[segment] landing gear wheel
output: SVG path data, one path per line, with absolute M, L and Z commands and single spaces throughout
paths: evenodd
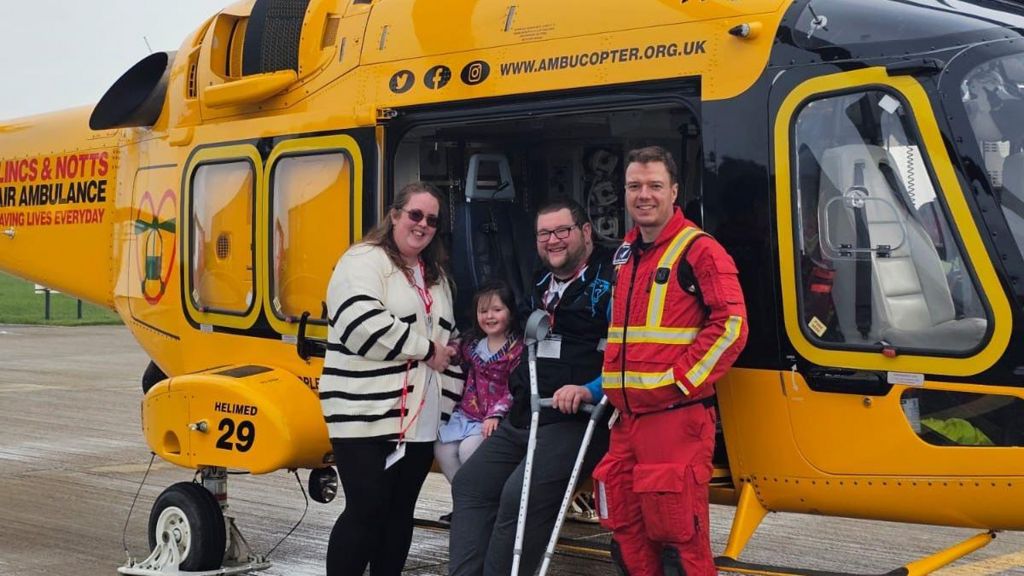
M 222 563 L 226 545 L 225 521 L 219 505 L 214 496 L 201 485 L 189 482 L 181 482 L 170 486 L 160 494 L 152 508 L 148 524 L 149 545 L 153 551 L 159 546 L 166 547 L 169 558 L 165 560 L 180 559 L 179 571 L 202 571 L 219 569 Z

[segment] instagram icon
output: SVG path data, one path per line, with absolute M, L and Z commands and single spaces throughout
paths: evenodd
M 488 78 L 490 73 L 490 68 L 489 63 L 479 60 L 468 63 L 462 70 L 461 78 L 464 83 L 471 86 L 480 84 Z

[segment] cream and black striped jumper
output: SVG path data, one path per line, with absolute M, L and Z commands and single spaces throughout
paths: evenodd
M 434 352 L 432 342 L 447 342 L 454 337 L 451 289 L 444 279 L 428 289 L 429 297 L 422 298 L 415 285 L 417 274 L 395 266 L 381 247 L 358 243 L 343 254 L 329 282 L 327 301 L 329 315 L 328 344 L 320 386 L 320 399 L 345 494 L 345 509 L 333 528 L 327 554 L 328 576 L 362 575 L 368 564 L 375 575 L 401 574 L 411 541 L 415 503 L 433 458 L 432 446 L 440 424 L 447 420 L 461 395 L 464 380 L 456 365 L 439 375 L 425 363 Z M 386 469 L 384 460 L 394 452 L 401 438 L 406 455 Z

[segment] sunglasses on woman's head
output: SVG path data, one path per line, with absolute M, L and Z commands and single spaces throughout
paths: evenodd
M 433 228 L 437 228 L 438 224 L 438 216 L 434 214 L 425 214 L 421 209 L 409 209 L 399 208 L 400 211 L 405 212 L 413 223 L 418 223 L 422 221 L 426 218 L 426 226 Z

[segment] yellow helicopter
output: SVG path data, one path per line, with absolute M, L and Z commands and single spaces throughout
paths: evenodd
M 311 469 L 310 490 L 322 501 L 332 496 L 331 449 L 316 393 L 326 332 L 324 293 L 337 257 L 382 217 L 393 189 L 423 179 L 447 191 L 454 279 L 463 298 L 488 277 L 503 277 L 521 292 L 533 266 L 532 211 L 550 195 L 570 195 L 587 207 L 598 241 L 614 247 L 631 224 L 623 206 L 623 154 L 634 146 L 662 144 L 680 160 L 684 209 L 735 256 L 748 303 L 750 338 L 740 362 L 717 386 L 722 427 L 711 499 L 738 507 L 720 569 L 759 574 L 800 573 L 799 569 L 748 565 L 739 555 L 767 512 L 792 512 L 976 528 L 978 535 L 892 572 L 925 574 L 987 544 L 998 530 L 1024 530 L 1024 357 L 1020 347 L 1024 300 L 1024 6 L 1004 0 L 561 0 L 557 10 L 543 2 L 388 0 L 241 0 L 208 19 L 173 53 L 153 53 L 128 70 L 93 107 L 0 122 L 0 269 L 116 310 L 153 361 L 143 377 L 142 420 L 146 443 L 162 459 L 199 472 L 202 484 L 175 483 L 158 498 L 150 517 L 151 557 L 123 573 L 178 569 L 224 573 L 266 567 L 245 551 L 233 522 L 223 518 L 228 469 L 261 474 L 283 469 Z M 192 527 L 185 541 L 172 537 L 171 524 Z

